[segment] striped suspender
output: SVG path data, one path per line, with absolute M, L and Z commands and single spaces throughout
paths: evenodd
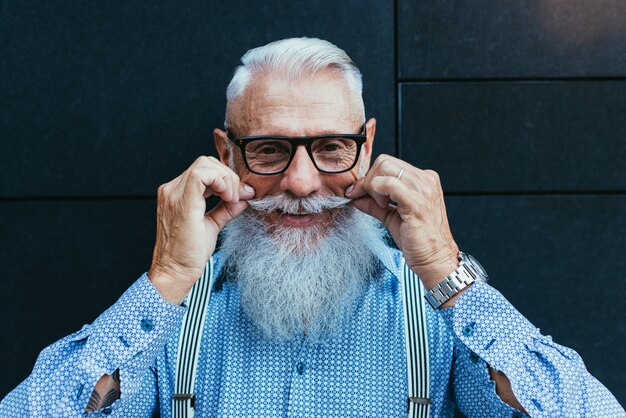
M 431 403 L 429 392 L 430 375 L 429 370 L 429 359 L 424 290 L 419 279 L 409 268 L 403 260 L 403 276 L 401 280 L 401 287 L 403 303 L 407 360 L 408 390 L 408 418 L 428 418 Z M 195 406 L 194 386 L 201 338 L 207 312 L 213 278 L 213 259 L 211 258 L 201 277 L 192 289 L 187 300 L 188 310 L 184 317 L 179 340 L 176 367 L 175 393 L 172 399 L 172 418 L 194 418 Z
M 176 377 L 174 393 L 172 400 L 172 418 L 194 418 L 195 408 L 195 402 L 194 389 L 201 338 L 207 313 L 207 307 L 210 297 L 213 273 L 213 259 L 211 258 L 207 264 L 201 277 L 192 288 L 187 299 L 188 309 L 184 317 L 179 340 L 176 367 Z
M 428 338 L 426 323 L 426 311 L 423 287 L 418 277 L 410 269 L 403 258 L 403 275 L 401 285 L 404 309 L 405 336 L 407 360 L 408 390 L 408 418 L 428 418 L 431 402 L 429 390 L 430 380 Z

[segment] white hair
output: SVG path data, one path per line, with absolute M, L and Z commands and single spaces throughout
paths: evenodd
M 323 39 L 302 37 L 279 40 L 260 47 L 249 50 L 241 59 L 242 64 L 235 69 L 234 75 L 227 88 L 227 103 L 225 127 L 228 127 L 229 108 L 233 100 L 242 95 L 254 76 L 261 74 L 278 74 L 289 79 L 297 79 L 313 75 L 320 71 L 327 69 L 334 69 L 343 75 L 349 91 L 353 97 L 353 101 L 360 118 L 365 121 L 364 106 L 362 96 L 362 74 L 344 50 Z
M 222 232 L 221 254 L 226 258 L 227 280 L 239 288 L 242 311 L 262 336 L 275 341 L 290 341 L 305 333 L 313 343 L 325 343 L 338 336 L 349 325 L 355 302 L 364 290 L 365 286 L 376 278 L 381 265 L 375 254 L 386 234 L 384 227 L 375 219 L 346 204 L 349 200 L 331 196 L 309 196 L 302 198 L 281 194 L 258 199 L 241 215 L 226 225 Z M 318 213 L 327 209 L 332 215 L 332 225 L 317 225 L 306 228 L 295 228 L 266 223 L 262 215 L 277 209 L 286 213 L 297 212 Z

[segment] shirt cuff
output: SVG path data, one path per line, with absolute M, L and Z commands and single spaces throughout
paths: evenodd
M 96 319 L 92 325 L 83 330 L 81 337 L 88 337 L 80 358 L 81 380 L 86 383 L 93 383 L 105 374 L 110 374 L 119 368 L 123 378 L 126 376 L 146 373 L 160 351 L 164 347 L 169 337 L 180 328 L 186 308 L 166 302 L 144 273 L 120 298 L 116 303 Z M 129 382 L 136 379 L 125 379 Z
M 457 337 L 470 349 L 484 359 L 496 370 L 504 370 L 508 362 L 515 358 L 517 353 L 526 349 L 525 344 L 530 343 L 532 339 L 541 337 L 538 329 L 531 324 L 524 316 L 512 306 L 500 292 L 482 281 L 477 281 L 460 296 L 454 307 L 441 310 L 442 316 Z
M 555 344 L 549 336 L 542 336 L 539 330 L 511 305 L 501 293 L 484 282 L 476 282 L 459 297 L 454 307 L 442 310 L 441 314 L 455 335 L 467 349 L 472 362 L 483 360 L 494 370 L 504 372 L 510 380 L 513 391 L 517 399 L 531 415 L 541 415 L 551 409 L 555 409 L 558 403 L 552 394 L 539 390 L 541 386 L 536 381 L 543 379 L 549 381 L 555 376 L 542 371 L 549 365 L 553 368 L 578 366 L 584 368 L 577 355 L 573 350 Z

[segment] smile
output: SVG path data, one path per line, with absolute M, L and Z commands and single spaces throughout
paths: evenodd
M 292 227 L 308 227 L 317 224 L 321 218 L 322 214 L 303 212 L 296 214 L 292 214 L 280 212 L 280 223 L 285 226 Z

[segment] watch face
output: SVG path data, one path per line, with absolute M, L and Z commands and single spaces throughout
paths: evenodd
M 466 262 L 474 267 L 482 277 L 483 280 L 486 281 L 488 280 L 488 275 L 486 271 L 480 263 L 472 256 L 468 254 L 464 254 L 465 258 L 466 258 Z

